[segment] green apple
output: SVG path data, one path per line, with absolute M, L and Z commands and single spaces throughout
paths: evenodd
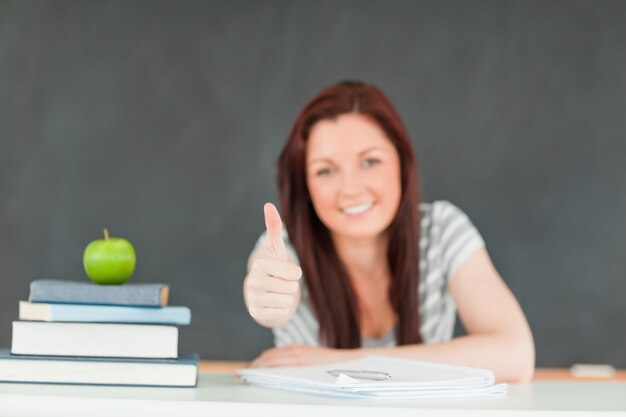
M 89 243 L 84 252 L 83 258 L 83 262 L 86 273 L 95 283 L 105 285 L 112 285 L 121 284 L 128 280 L 132 275 L 134 271 L 136 261 L 136 257 L 134 247 L 128 240 L 121 238 L 110 238 L 107 229 L 104 229 L 104 239 L 95 240 Z

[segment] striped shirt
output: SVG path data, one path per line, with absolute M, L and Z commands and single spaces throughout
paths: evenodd
M 420 251 L 419 270 L 420 268 L 419 299 L 420 334 L 424 343 L 435 343 L 451 340 L 453 333 L 456 314 L 456 305 L 447 290 L 447 284 L 456 271 L 475 253 L 484 246 L 484 241 L 477 230 L 466 215 L 457 207 L 446 201 L 436 201 L 432 203 L 420 204 L 421 218 Z M 277 347 L 293 344 L 319 346 L 319 326 L 306 287 L 304 276 L 301 301 L 293 317 L 286 324 L 273 328 L 274 342 Z M 377 339 L 362 338 L 362 347 L 391 347 L 396 345 L 395 329 Z M 285 246 L 293 259 L 298 259 L 292 246 L 285 238 Z M 262 235 L 257 243 L 257 247 L 264 242 L 266 235 Z

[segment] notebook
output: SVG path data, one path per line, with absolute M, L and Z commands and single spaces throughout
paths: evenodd
M 358 398 L 385 399 L 403 399 L 506 396 L 507 384 L 496 384 L 492 371 L 484 369 L 378 356 L 370 356 L 365 358 L 323 365 L 274 368 L 246 368 L 237 370 L 243 381 L 250 385 L 322 395 Z

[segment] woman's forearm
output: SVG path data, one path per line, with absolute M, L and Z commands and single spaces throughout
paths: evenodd
M 534 372 L 535 355 L 532 337 L 506 337 L 499 335 L 475 334 L 456 338 L 448 342 L 432 344 L 405 345 L 392 348 L 374 348 L 360 349 L 359 355 L 366 354 L 401 357 L 406 358 L 489 369 L 493 371 L 497 380 L 503 381 L 520 382 L 531 380 Z

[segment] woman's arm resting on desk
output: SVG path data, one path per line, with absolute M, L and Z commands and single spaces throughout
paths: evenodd
M 498 380 L 517 381 L 528 381 L 533 377 L 535 356 L 533 338 L 525 317 L 517 301 L 494 267 L 486 250 L 482 249 L 473 255 L 451 278 L 448 289 L 457 305 L 459 316 L 468 334 L 443 343 L 406 346 L 400 346 L 387 353 L 397 356 L 491 369 Z M 383 350 L 377 350 L 369 353 L 384 354 Z
M 361 356 L 373 354 L 391 356 L 485 368 L 492 370 L 498 380 L 517 381 L 526 381 L 531 379 L 534 371 L 534 343 L 528 324 L 520 307 L 515 298 L 495 269 L 486 250 L 482 249 L 473 255 L 452 277 L 449 284 L 449 291 L 456 302 L 460 318 L 469 335 L 436 344 L 405 345 L 392 348 L 379 348 L 344 350 L 295 345 L 284 348 L 269 349 L 251 363 L 251 366 L 279 366 L 298 365 L 346 360 Z
M 486 250 L 482 249 L 473 255 L 456 273 L 450 281 L 448 289 L 457 305 L 459 317 L 468 335 L 457 338 L 447 343 L 423 347 L 428 356 L 434 360 L 446 358 L 446 362 L 486 368 L 493 370 L 497 378 L 503 380 L 525 381 L 531 379 L 534 371 L 535 361 L 534 342 L 530 328 L 522 310 L 514 296 L 496 270 Z

